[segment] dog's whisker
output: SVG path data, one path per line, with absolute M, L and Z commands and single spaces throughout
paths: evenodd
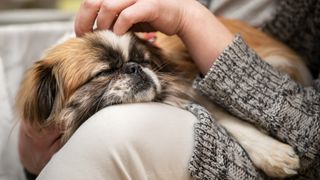
M 103 99 L 104 98 L 100 97 L 97 105 L 95 111 L 96 112 L 100 110 L 100 104 L 102 103 Z
M 164 63 L 160 66 L 158 66 L 152 69 L 154 72 L 159 72 L 160 71 L 168 65 L 168 63 Z

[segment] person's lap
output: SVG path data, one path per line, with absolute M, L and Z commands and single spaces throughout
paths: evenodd
M 97 113 L 81 126 L 63 148 L 54 156 L 38 177 L 40 179 L 79 179 L 93 179 L 97 180 L 102 179 L 165 179 L 192 179 L 189 174 L 187 169 L 192 153 L 194 137 L 193 136 L 193 125 L 197 119 L 190 113 L 181 109 L 163 104 L 155 103 L 144 103 L 146 104 L 122 105 L 109 107 L 102 110 Z

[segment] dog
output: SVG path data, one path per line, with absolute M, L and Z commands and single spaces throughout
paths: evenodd
M 135 33 L 128 33 L 122 36 L 118 36 L 107 30 L 88 33 L 82 38 L 71 38 L 60 43 L 49 49 L 26 73 L 17 96 L 17 111 L 21 119 L 35 127 L 42 128 L 53 124 L 62 129 L 62 143 L 66 142 L 81 124 L 96 112 L 105 107 L 117 104 L 147 102 L 160 102 L 183 108 L 191 102 L 195 102 L 206 107 L 218 120 L 238 141 L 246 151 L 256 166 L 270 176 L 283 178 L 296 174 L 299 167 L 299 158 L 291 147 L 270 137 L 253 126 L 233 116 L 205 98 L 191 88 L 191 81 L 199 72 L 181 41 L 175 36 L 168 37 L 162 34 L 157 33 L 157 47 L 147 41 L 140 38 Z M 311 76 L 302 59 L 289 48 L 258 30 L 240 21 L 220 19 L 232 32 L 241 34 L 247 42 L 251 48 L 255 49 L 258 54 L 277 69 L 289 75 L 298 82 L 307 85 L 311 82 Z

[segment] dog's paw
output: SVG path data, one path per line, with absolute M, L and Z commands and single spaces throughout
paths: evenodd
M 252 159 L 255 165 L 262 170 L 269 176 L 274 177 L 283 178 L 291 176 L 296 175 L 298 170 L 300 166 L 299 162 L 299 158 L 296 154 L 291 146 L 278 142 L 268 147 L 260 148 L 254 152 L 251 152 Z

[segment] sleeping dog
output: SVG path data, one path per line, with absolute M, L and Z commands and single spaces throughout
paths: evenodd
M 190 102 L 195 102 L 206 107 L 218 120 L 238 141 L 246 151 L 256 166 L 270 176 L 277 177 L 286 177 L 296 174 L 299 167 L 299 160 L 292 148 L 268 136 L 250 124 L 244 122 L 228 113 L 192 89 L 191 80 L 199 73 L 184 46 L 177 37 L 168 37 L 159 33 L 156 47 L 131 32 L 119 37 L 110 31 L 106 30 L 89 33 L 80 38 L 70 38 L 56 45 L 47 51 L 43 57 L 28 70 L 21 85 L 17 98 L 17 109 L 22 120 L 29 122 L 32 126 L 42 128 L 53 124 L 61 128 L 63 143 L 67 141 L 80 125 L 96 112 L 105 107 L 116 104 L 147 102 L 161 102 L 182 108 Z M 311 80 L 311 76 L 300 57 L 287 47 L 258 30 L 238 21 L 222 19 L 220 20 L 233 32 L 241 34 L 252 48 L 265 60 L 279 70 L 290 75 L 294 79 L 303 84 L 308 85 Z

